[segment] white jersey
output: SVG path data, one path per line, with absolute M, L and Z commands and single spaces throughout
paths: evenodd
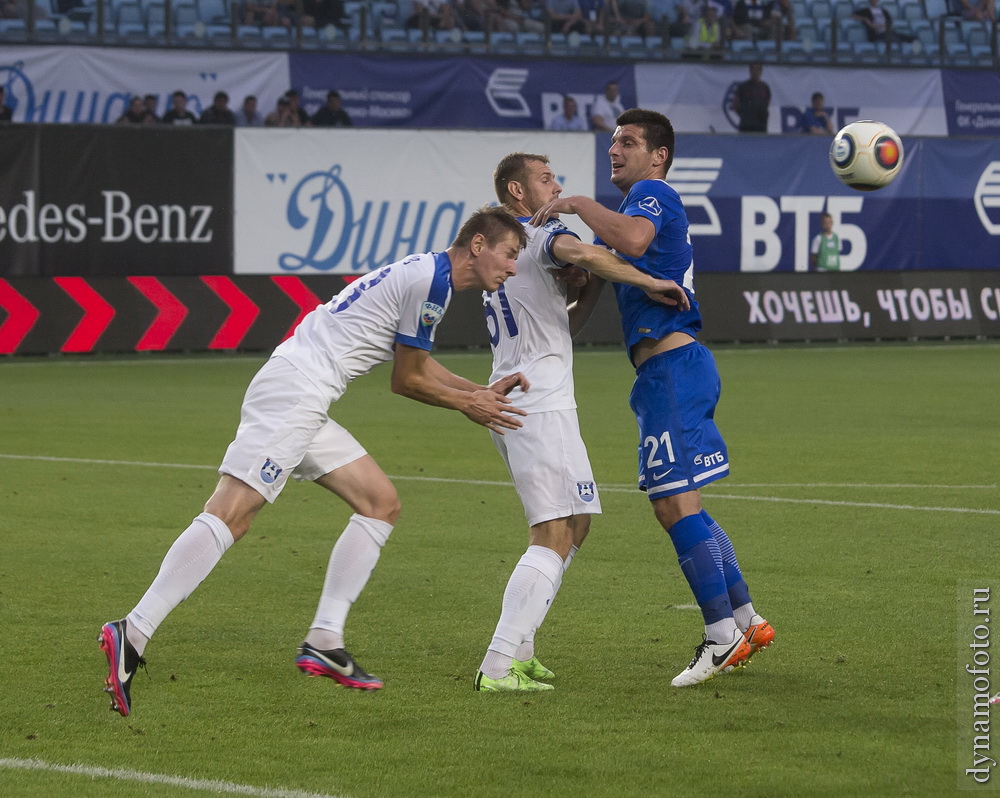
M 339 398 L 353 379 L 392 359 L 394 344 L 399 343 L 428 350 L 432 348 L 435 329 L 447 307 L 452 295 L 451 264 L 446 252 L 413 255 L 368 274 L 347 286 L 337 295 L 305 316 L 293 335 L 274 350 L 273 356 L 285 358 L 315 382 L 328 390 L 330 403 Z
M 492 382 L 514 372 L 522 372 L 530 383 L 529 391 L 515 389 L 508 395 L 515 406 L 530 412 L 574 409 L 573 354 L 567 309 L 567 287 L 565 282 L 556 280 L 553 273 L 568 265 L 557 260 L 551 250 L 552 240 L 559 235 L 579 237 L 554 218 L 538 229 L 530 226 L 528 217 L 520 218 L 527 235 L 527 245 L 516 260 L 517 273 L 495 292 L 484 292 L 484 302 L 493 353 Z

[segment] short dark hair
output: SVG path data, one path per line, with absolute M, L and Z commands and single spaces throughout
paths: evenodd
M 454 247 L 466 247 L 470 245 L 475 235 L 479 234 L 483 235 L 488 246 L 492 247 L 499 243 L 502 238 L 509 234 L 514 234 L 517 238 L 519 250 L 526 246 L 526 234 L 522 225 L 517 219 L 501 206 L 481 208 L 472 214 L 463 224 L 452 245 Z
M 813 101 L 814 101 L 818 98 L 824 98 L 825 100 L 823 93 L 818 91 L 817 91 L 812 94 L 811 99 Z
M 507 185 L 512 181 L 526 183 L 529 162 L 536 161 L 546 164 L 550 163 L 547 155 L 532 154 L 520 152 L 516 152 L 507 155 L 499 162 L 493 173 L 494 190 L 498 200 L 502 204 L 509 204 L 510 196 Z
M 327 95 L 327 99 L 329 99 L 335 97 L 339 99 L 341 95 L 340 95 L 339 91 L 335 90 L 330 90 Z
M 186 101 L 187 97 L 186 92 L 182 90 L 177 90 L 172 93 L 172 97 L 182 96 Z
M 616 121 L 618 126 L 633 124 L 641 128 L 649 152 L 662 147 L 668 150 L 665 166 L 668 172 L 674 157 L 675 136 L 674 130 L 670 121 L 666 116 L 658 112 L 646 109 L 633 108 L 625 111 L 619 115 Z
M 214 96 L 214 100 L 225 99 L 227 102 L 229 99 L 229 95 L 224 91 L 219 90 Z
M 157 98 L 157 95 L 149 93 L 144 96 L 144 100 L 154 100 L 154 102 Z

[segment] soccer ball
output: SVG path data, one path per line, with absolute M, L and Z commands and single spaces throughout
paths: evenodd
M 837 133 L 830 147 L 830 161 L 833 172 L 843 183 L 859 191 L 872 191 L 888 185 L 898 174 L 905 159 L 901 140 L 892 128 L 881 122 L 865 120 L 851 123 Z

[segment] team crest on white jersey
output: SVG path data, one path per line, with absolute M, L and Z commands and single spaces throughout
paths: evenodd
M 662 213 L 662 209 L 655 197 L 646 197 L 638 203 L 638 207 L 643 210 L 656 216 L 658 216 Z
M 582 501 L 589 503 L 593 501 L 596 494 L 594 482 L 577 482 L 578 493 Z
M 266 484 L 273 484 L 284 470 L 278 464 L 269 458 L 267 458 L 260 470 L 259 475 L 261 480 Z
M 444 308 L 436 303 L 427 301 L 423 303 L 421 310 L 421 324 L 428 327 L 432 326 L 440 320 L 444 312 Z

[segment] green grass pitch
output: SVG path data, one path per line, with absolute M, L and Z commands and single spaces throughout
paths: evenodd
M 733 475 L 706 488 L 703 503 L 732 536 L 756 605 L 777 628 L 777 642 L 744 670 L 683 691 L 669 686 L 700 640 L 701 624 L 669 541 L 634 485 L 637 435 L 627 401 L 632 374 L 621 352 L 585 349 L 577 355 L 576 382 L 581 421 L 605 504 L 537 640 L 538 654 L 557 673 L 556 690 L 546 695 L 476 694 L 471 681 L 497 619 L 502 589 L 528 538 L 520 505 L 485 431 L 452 413 L 391 396 L 385 367 L 356 382 L 332 411 L 368 448 L 399 488 L 404 513 L 347 625 L 348 646 L 386 685 L 371 695 L 298 674 L 293 655 L 313 614 L 330 549 L 350 511 L 314 485 L 291 484 L 197 591 L 168 618 L 147 650 L 148 674 L 136 674 L 130 718 L 109 712 L 96 636 L 102 622 L 125 615 L 148 586 L 166 549 L 199 510 L 215 484 L 214 470 L 235 428 L 241 395 L 263 356 L 22 360 L 0 361 L 0 795 L 149 796 L 209 794 L 248 784 L 255 795 L 420 796 L 941 796 L 958 790 L 963 688 L 959 675 L 961 587 L 998 574 L 1000 345 L 985 344 L 714 348 L 724 383 L 718 421 L 730 448 Z M 490 363 L 486 353 L 443 353 L 440 360 L 460 374 L 485 381 Z M 191 782 L 141 782 L 121 775 L 126 770 Z M 105 778 L 87 768 L 120 769 Z

